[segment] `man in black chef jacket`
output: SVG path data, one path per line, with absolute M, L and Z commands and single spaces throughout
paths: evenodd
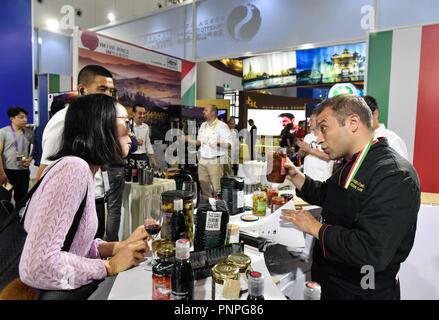
M 297 195 L 309 203 L 322 207 L 322 222 L 317 221 L 308 211 L 284 210 L 282 219 L 293 223 L 302 231 L 310 234 L 316 238 L 313 253 L 312 279 L 322 286 L 322 299 L 400 299 L 400 288 L 397 276 L 401 263 L 406 259 L 413 245 L 415 236 L 417 217 L 420 206 L 420 183 L 416 172 L 412 165 L 389 146 L 385 138 L 375 139 L 372 126 L 372 115 L 367 105 L 361 97 L 342 95 L 321 102 L 317 117 L 317 141 L 332 160 L 342 158 L 343 162 L 339 169 L 325 182 L 314 181 L 300 172 L 290 161 L 287 165 L 290 179 L 296 187 Z

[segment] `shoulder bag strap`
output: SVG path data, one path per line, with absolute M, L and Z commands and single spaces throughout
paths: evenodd
M 64 251 L 68 252 L 69 251 L 77 231 L 81 218 L 82 218 L 85 207 L 88 191 L 88 187 L 85 194 L 85 195 L 75 215 L 73 222 L 66 236 L 63 246 L 61 250 Z

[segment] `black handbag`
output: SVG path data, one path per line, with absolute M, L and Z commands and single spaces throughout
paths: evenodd
M 0 208 L 0 292 L 12 281 L 19 277 L 19 264 L 21 255 L 27 235 L 23 225 L 26 215 L 28 207 L 27 206 L 21 220 L 19 214 L 20 210 L 26 205 L 44 178 L 44 175 L 27 194 L 21 203 L 14 208 L 11 203 L 1 200 Z M 87 299 L 98 286 L 97 281 L 74 290 L 40 290 L 39 299 L 45 300 L 47 299 L 54 300 L 58 299 L 69 300 Z M 87 190 L 78 210 L 75 214 L 73 222 L 67 234 L 61 251 L 69 251 L 84 211 L 88 190 Z

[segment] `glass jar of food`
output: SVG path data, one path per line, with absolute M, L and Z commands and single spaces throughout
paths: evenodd
M 248 291 L 248 280 L 247 273 L 252 270 L 251 269 L 251 258 L 248 256 L 242 253 L 236 253 L 228 256 L 227 261 L 227 262 L 231 263 L 235 265 L 239 268 L 240 275 L 239 280 L 240 278 L 240 294 L 242 294 Z
M 185 235 L 185 239 L 189 240 L 192 245 L 193 241 L 193 193 L 188 191 L 178 190 L 173 190 L 169 191 L 166 191 L 161 194 L 161 209 L 163 213 L 163 220 L 161 232 L 161 238 L 170 240 L 172 239 L 171 220 L 172 216 L 174 213 L 174 200 L 179 198 L 183 200 L 183 212 L 185 216 L 185 224 L 187 228 Z
M 234 280 L 239 280 L 239 269 L 236 265 L 229 263 L 220 263 L 215 265 L 212 269 L 212 300 L 229 300 L 223 296 L 223 292 L 224 286 L 227 281 Z
M 157 246 L 157 254 L 159 258 L 158 262 L 153 266 L 152 271 L 152 300 L 170 300 L 171 288 L 171 278 L 173 263 L 167 259 L 172 256 L 174 252 L 174 248 L 172 243 L 165 240 L 158 240 L 160 241 Z
M 267 201 L 265 192 L 259 191 L 255 191 L 253 194 L 252 198 L 253 202 L 253 214 L 257 216 L 264 216 L 266 215 Z
M 272 202 L 272 198 L 278 196 L 279 193 L 277 189 L 269 189 L 266 191 L 267 201 L 267 205 L 270 209 L 271 208 Z
M 272 213 L 279 209 L 280 208 L 284 205 L 286 204 L 286 203 L 285 199 L 281 196 L 277 196 L 272 198 L 272 204 L 271 209 Z
M 272 183 L 283 183 L 287 174 L 285 166 L 286 161 L 287 157 L 285 148 L 279 148 L 270 152 L 267 159 L 267 180 Z

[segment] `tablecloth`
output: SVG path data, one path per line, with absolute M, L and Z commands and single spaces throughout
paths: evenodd
M 152 210 L 160 210 L 161 196 L 162 192 L 176 189 L 176 185 L 175 180 L 154 178 L 154 181 L 152 185 L 140 185 L 137 183 L 126 182 L 124 191 L 122 211 L 122 225 L 120 239 L 123 240 L 127 238 L 138 226 L 143 224 L 146 217 L 150 217 Z

